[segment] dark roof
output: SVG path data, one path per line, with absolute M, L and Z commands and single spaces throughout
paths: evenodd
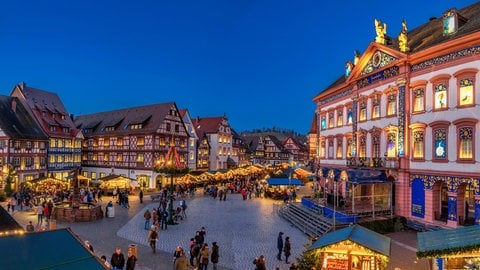
M 15 235 L 3 236 L 0 240 L 0 250 L 2 250 L 2 255 L 0 258 L 0 264 L 3 270 L 14 269 L 51 269 L 55 270 L 86 269 L 106 269 L 99 259 L 95 255 L 85 248 L 84 244 L 75 236 L 71 230 L 67 229 L 61 229 Z
M 391 243 L 391 239 L 383 235 L 377 233 L 359 225 L 353 225 L 348 227 L 325 234 L 320 237 L 309 249 L 312 250 L 326 247 L 347 240 L 349 240 L 359 245 L 369 249 L 375 252 L 386 256 L 390 256 Z
M 459 26 L 457 32 L 449 35 L 443 35 L 443 14 L 439 14 L 439 17 L 431 20 L 423 25 L 420 26 L 407 32 L 408 40 L 408 45 L 410 49 L 410 53 L 414 53 L 435 45 L 439 44 L 476 32 L 480 31 L 480 2 L 476 2 L 476 3 L 458 10 L 458 14 L 466 20 L 465 24 Z
M 43 132 L 41 128 L 37 123 L 33 117 L 33 116 L 20 100 L 19 98 L 15 97 L 4 96 L 0 96 L 0 113 L 3 117 L 0 117 L 0 127 L 5 133 L 8 137 L 18 139 L 26 139 L 43 140 L 47 140 L 47 136 Z M 11 109 L 15 106 L 15 110 Z
M 224 120 L 224 117 L 205 117 L 203 118 L 197 117 L 192 119 L 192 124 L 195 129 L 197 134 L 213 134 L 218 133 L 220 125 L 221 125 L 223 120 Z
M 55 93 L 30 87 L 23 83 L 20 84 L 15 86 L 11 96 L 13 96 L 16 90 L 20 91 L 21 95 L 24 97 L 25 101 L 32 110 L 32 111 L 37 110 L 42 111 L 47 110 L 52 113 L 64 115 L 66 118 L 61 120 L 61 126 L 68 127 L 72 130 L 72 134 L 76 135 L 78 132 L 73 122 L 58 95 Z M 36 116 L 39 120 L 42 119 L 48 119 L 46 115 L 45 117 L 40 114 L 36 114 Z M 44 132 L 49 133 L 51 129 L 47 126 L 44 126 Z
M 155 132 L 160 128 L 171 109 L 177 110 L 176 104 L 173 101 L 168 103 L 156 104 L 109 111 L 85 115 L 81 115 L 75 118 L 74 122 L 77 127 L 84 130 L 91 129 L 90 132 L 84 132 L 90 136 L 93 135 L 117 134 Z M 129 126 L 133 124 L 142 124 L 142 129 L 130 129 Z M 106 130 L 105 127 L 111 127 L 113 126 L 117 127 L 113 130 Z
M 480 31 L 480 2 L 476 2 L 476 3 L 458 10 L 458 14 L 462 17 L 466 19 L 465 23 L 459 26 L 458 30 L 454 33 L 449 35 L 443 35 L 443 14 L 439 14 L 439 18 L 433 18 L 426 23 L 415 28 L 407 32 L 408 42 L 408 46 L 410 50 L 407 54 L 415 53 L 436 45 L 465 36 L 472 33 Z M 316 96 L 330 89 L 343 85 L 346 81 L 345 75 L 342 75 L 330 85 L 319 92 Z M 386 46 L 399 51 L 397 36 L 394 38 L 390 38 L 390 42 Z
M 417 257 L 422 258 L 444 257 L 455 254 L 462 253 L 466 253 L 480 250 L 480 226 L 467 226 L 465 227 L 460 227 L 453 229 L 448 229 L 417 233 L 417 240 L 418 244 L 417 253 Z
M 1 205 L 0 208 L 0 232 L 12 231 L 19 230 L 24 230 L 24 229 Z

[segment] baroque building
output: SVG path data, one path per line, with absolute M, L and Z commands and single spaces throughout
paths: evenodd
M 477 145 L 479 141 L 480 93 L 480 2 L 461 9 L 452 8 L 416 28 L 408 30 L 406 21 L 401 22 L 401 30 L 395 38 L 386 34 L 386 24 L 375 19 L 376 38 L 363 53 L 356 55 L 353 61 L 348 61 L 343 75 L 315 96 L 316 110 L 309 139 L 315 150 L 311 149 L 310 154 L 315 153 L 316 164 L 324 186 L 329 179 L 339 183 L 340 193 L 347 198 L 351 191 L 347 188 L 349 183 L 359 178 L 358 172 L 376 175 L 375 170 L 383 173 L 388 177 L 377 180 L 391 183 L 393 200 L 390 204 L 394 213 L 423 223 L 451 227 L 480 223 L 480 149 Z M 371 192 L 368 188 L 358 191 L 365 197 Z

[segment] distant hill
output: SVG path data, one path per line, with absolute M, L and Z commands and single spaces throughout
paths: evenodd
M 300 134 L 292 130 L 273 127 L 274 128 L 269 128 L 255 129 L 248 131 L 244 131 L 239 134 L 242 136 L 264 136 L 271 135 L 282 141 L 283 141 L 288 137 L 292 137 L 296 139 L 299 143 L 305 144 L 307 141 L 307 139 L 306 135 Z

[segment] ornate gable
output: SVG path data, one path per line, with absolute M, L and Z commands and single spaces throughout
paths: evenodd
M 371 73 L 383 67 L 396 60 L 398 60 L 397 58 L 382 51 L 378 50 L 376 50 L 371 56 L 370 58 L 364 67 L 360 75 L 366 75 Z

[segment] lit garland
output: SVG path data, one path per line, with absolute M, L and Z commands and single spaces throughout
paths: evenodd
M 9 230 L 11 231 L 6 231 L 0 232 L 0 237 L 2 237 L 14 235 L 22 235 L 26 232 L 23 230 Z
M 172 143 L 164 159 L 168 161 L 165 165 L 165 163 L 159 164 L 153 168 L 154 172 L 158 173 L 171 174 L 169 175 L 176 174 L 185 174 L 189 172 L 189 168 L 185 164 L 180 162 L 180 158 L 174 144 Z
M 445 257 L 471 252 L 480 251 L 480 244 L 475 244 L 473 245 L 469 245 L 444 249 L 431 250 L 425 251 L 417 251 L 416 255 L 418 259 L 426 258 Z

